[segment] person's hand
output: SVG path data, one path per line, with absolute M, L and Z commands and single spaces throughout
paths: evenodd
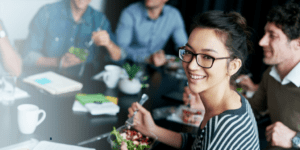
M 164 50 L 159 50 L 159 51 L 153 54 L 152 56 L 153 62 L 156 67 L 159 67 L 165 64 L 166 62 L 166 60 Z
M 186 106 L 189 102 L 191 107 L 191 108 L 200 109 L 201 109 L 205 110 L 204 106 L 199 95 L 200 94 L 196 94 L 192 92 L 188 86 L 187 85 L 184 89 L 183 98 L 184 103 Z M 191 93 L 191 100 L 189 100 L 189 96 Z
M 274 124 L 270 125 L 266 128 L 266 140 L 271 143 L 272 146 L 276 146 L 286 148 L 291 148 L 292 146 L 292 139 L 295 135 L 296 137 L 297 132 L 292 130 L 286 126 L 281 122 L 275 122 Z
M 243 90 L 250 91 L 257 91 L 257 90 L 259 86 L 258 84 L 254 84 L 250 78 L 248 77 L 250 76 L 245 75 L 241 75 L 236 79 L 241 79 L 240 83 L 238 83 L 241 87 Z
M 153 120 L 150 112 L 148 111 L 138 103 L 136 102 L 132 104 L 132 106 L 128 109 L 129 113 L 128 116 L 129 118 L 133 116 L 135 110 L 138 110 L 135 116 L 134 117 L 133 122 L 134 128 L 140 132 L 144 135 L 152 138 L 156 138 L 150 133 L 153 133 L 155 131 L 156 127 L 156 125 Z
M 92 35 L 92 39 L 93 39 L 95 44 L 98 46 L 103 46 L 108 47 L 111 43 L 110 37 L 107 31 L 105 30 L 100 30 L 102 31 L 93 32 Z
M 62 66 L 61 67 L 63 68 L 67 68 L 73 66 L 74 66 L 81 63 L 82 61 L 75 55 L 71 53 L 67 52 L 61 59 Z
M 127 143 L 123 141 L 120 148 L 122 150 L 128 150 L 127 147 Z

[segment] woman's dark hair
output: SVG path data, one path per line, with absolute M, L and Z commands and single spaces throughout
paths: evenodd
M 242 65 L 243 63 L 244 64 L 248 54 L 248 48 L 251 49 L 252 44 L 249 39 L 251 35 L 251 32 L 249 32 L 245 18 L 240 15 L 239 13 L 235 12 L 228 12 L 228 13 L 221 11 L 209 11 L 198 15 L 194 18 L 194 22 L 192 25 L 192 30 L 196 28 L 207 28 L 215 30 L 216 33 L 221 40 L 225 45 L 226 46 L 232 60 L 237 58 L 242 60 Z M 241 70 L 240 68 L 239 71 L 231 78 L 235 78 L 238 75 Z M 242 66 L 241 68 L 245 66 L 243 65 Z M 229 62 L 228 60 L 228 64 L 229 66 Z
M 267 17 L 267 21 L 271 23 L 275 23 L 275 25 L 283 31 L 290 41 L 296 39 L 300 37 L 300 8 L 298 4 L 292 1 L 282 6 L 277 6 L 271 9 L 268 14 Z

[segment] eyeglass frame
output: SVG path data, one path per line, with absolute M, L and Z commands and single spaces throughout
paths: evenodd
M 212 56 L 206 54 L 200 53 L 196 53 L 196 54 L 190 51 L 185 49 L 185 46 L 180 47 L 178 48 L 179 56 L 180 59 L 184 62 L 189 63 L 193 61 L 194 56 L 196 56 L 196 62 L 200 67 L 209 69 L 210 68 L 213 66 L 215 60 L 224 59 L 231 59 L 231 57 L 222 57 L 216 58 Z M 198 62 L 198 58 L 197 56 L 199 55 L 203 55 L 211 57 L 213 59 L 212 62 L 211 66 L 209 67 L 205 67 L 201 66 Z M 192 55 L 192 57 L 191 61 L 188 62 L 183 60 L 184 59 L 181 59 L 180 53 L 180 49 L 181 50 L 189 51 Z

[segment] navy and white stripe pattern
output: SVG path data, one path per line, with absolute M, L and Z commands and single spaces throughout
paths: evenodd
M 192 150 L 260 150 L 259 144 L 259 140 L 256 122 L 250 105 L 246 99 L 242 97 L 242 108 L 235 110 L 228 110 L 217 116 L 215 116 L 208 121 L 205 127 L 201 130 L 200 128 L 192 146 Z M 189 136 L 183 136 L 183 138 L 187 138 Z M 186 148 L 191 147 L 187 145 Z

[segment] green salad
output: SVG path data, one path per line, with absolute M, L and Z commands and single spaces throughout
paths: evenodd
M 112 130 L 110 134 L 113 135 L 115 135 L 116 139 L 113 141 L 114 143 L 113 149 L 116 150 L 120 148 L 121 147 L 121 143 L 124 141 L 126 144 L 127 142 L 127 149 L 130 150 L 144 150 L 144 148 L 150 148 L 150 146 L 149 145 L 145 145 L 139 144 L 138 146 L 134 144 L 134 142 L 130 140 L 125 139 L 120 135 L 119 130 L 118 132 L 114 126 L 113 128 L 113 132 Z
M 78 57 L 81 61 L 85 61 L 88 55 L 88 53 L 84 51 L 86 50 L 78 48 L 72 47 L 69 49 L 69 52 L 75 55 L 77 56 L 75 57 Z

